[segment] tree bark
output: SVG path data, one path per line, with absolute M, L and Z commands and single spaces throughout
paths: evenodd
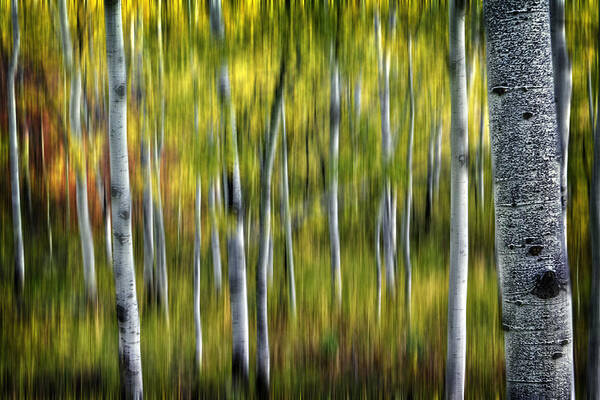
M 282 101 L 281 115 L 282 121 L 282 148 L 281 166 L 282 170 L 281 175 L 281 198 L 283 213 L 283 225 L 285 230 L 286 256 L 288 277 L 289 295 L 289 299 L 293 317 L 295 318 L 296 314 L 296 296 L 295 283 L 294 262 L 293 245 L 289 199 L 288 165 L 287 162 L 287 138 L 285 112 L 285 102 Z
M 467 330 L 466 321 L 468 261 L 468 106 L 465 55 L 465 14 L 466 4 L 464 0 L 451 0 L 449 4 L 449 37 L 451 104 L 451 204 L 450 227 L 450 263 L 448 301 L 448 323 L 446 381 L 446 399 L 464 399 L 464 392 Z
M 524 2 L 489 0 L 485 2 L 485 18 L 487 34 L 488 96 L 492 153 L 498 270 L 502 299 L 502 323 L 505 338 L 507 398 L 574 398 L 572 310 L 568 260 L 563 249 L 564 222 L 562 218 L 561 191 L 561 138 L 555 109 L 549 7 L 549 0 L 529 0 Z
M 334 58 L 331 74 L 330 105 L 330 123 L 329 176 L 328 212 L 330 241 L 331 264 L 332 294 L 334 301 L 339 308 L 341 306 L 342 294 L 342 286 L 340 266 L 340 244 L 338 222 L 338 165 L 339 143 L 340 105 L 339 72 L 337 62 Z
M 265 137 L 266 139 L 262 157 L 260 182 L 261 188 L 260 196 L 259 251 L 256 275 L 257 295 L 257 388 L 260 393 L 269 393 L 270 370 L 268 331 L 267 298 L 267 271 L 268 267 L 271 237 L 271 179 L 280 125 L 283 96 L 283 89 L 285 77 L 285 58 L 283 58 L 279 77 L 275 92 L 269 123 Z
M 22 233 L 21 210 L 19 176 L 19 160 L 17 130 L 16 116 L 15 85 L 15 79 L 20 46 L 20 34 L 18 18 L 18 5 L 17 0 L 11 0 L 11 10 L 13 41 L 13 52 L 9 67 L 8 76 L 7 99 L 8 105 L 10 160 L 11 182 L 11 195 L 13 227 L 15 273 L 14 277 L 15 291 L 19 297 L 22 294 L 24 286 L 24 274 L 25 270 L 24 263 L 23 237 Z
M 232 373 L 234 382 L 247 386 L 249 377 L 249 342 L 245 253 L 244 252 L 244 233 L 241 183 L 237 145 L 237 135 L 234 109 L 232 104 L 227 62 L 224 58 L 219 69 L 217 86 L 222 117 L 222 130 L 227 154 L 231 155 L 224 161 L 223 168 L 224 178 L 228 177 L 227 171 L 230 170 L 230 179 L 224 180 L 223 188 L 227 188 L 230 180 L 231 193 L 225 192 L 226 207 L 228 211 L 228 261 L 232 327 Z M 211 32 L 218 46 L 223 46 L 225 41 L 220 0 L 209 0 Z
M 121 10 L 121 0 L 105 0 L 105 11 L 106 44 L 109 85 L 109 137 L 112 211 L 114 248 L 114 273 L 116 296 L 116 307 L 119 330 L 119 358 L 122 392 L 128 398 L 143 399 L 142 369 L 140 347 L 140 328 L 134 267 L 131 222 L 131 198 L 127 144 L 127 92 Z

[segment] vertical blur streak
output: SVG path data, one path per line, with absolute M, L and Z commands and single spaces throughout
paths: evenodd
M 588 393 L 588 398 L 595 399 L 600 396 L 600 125 L 596 119 L 595 123 L 594 142 L 594 153 L 592 177 L 590 188 L 590 198 L 589 202 L 590 214 L 590 243 L 592 259 L 592 275 L 590 299 L 590 320 L 589 335 L 588 358 L 588 375 L 587 379 Z M 588 82 L 590 101 L 590 117 L 592 129 L 594 130 L 594 118 L 592 101 L 591 80 L 588 73 Z M 598 56 L 600 49 L 600 30 L 596 47 L 596 56 Z M 600 96 L 598 96 L 598 103 L 600 106 Z
M 19 165 L 16 114 L 16 106 L 14 86 L 20 47 L 20 36 L 18 18 L 18 8 L 16 0 L 11 0 L 11 11 L 13 38 L 13 52 L 8 73 L 8 101 L 10 153 L 11 189 L 13 228 L 15 273 L 14 278 L 16 292 L 20 298 L 24 285 L 24 258 L 22 228 L 21 217 L 20 194 L 19 179 Z
M 334 303 L 337 307 L 341 307 L 342 295 L 342 286 L 340 266 L 340 244 L 338 224 L 338 202 L 337 198 L 338 192 L 338 164 L 339 142 L 340 106 L 339 73 L 336 54 L 333 60 L 333 64 L 331 73 L 330 106 L 330 149 L 329 172 L 330 176 L 328 200 L 329 204 L 328 216 L 329 220 L 329 229 L 331 261 L 332 295 Z
M 410 118 L 409 135 L 407 145 L 406 167 L 407 181 L 404 216 L 404 247 L 403 252 L 404 258 L 405 280 L 405 305 L 407 326 L 410 327 L 411 305 L 412 277 L 412 268 L 410 252 L 410 227 L 412 204 L 413 178 L 412 169 L 415 114 L 415 106 L 413 80 L 412 47 L 412 39 L 409 33 L 408 42 L 409 77 L 410 114 Z
M 106 0 L 104 4 L 105 12 L 106 47 L 109 89 L 109 133 L 111 198 L 114 246 L 113 258 L 116 299 L 116 310 L 119 332 L 119 359 L 122 396 L 132 399 L 143 399 L 142 368 L 140 346 L 140 326 L 136 288 L 133 253 L 131 217 L 131 194 L 129 176 L 129 162 L 127 144 L 127 91 L 121 9 L 121 0 Z
M 448 328 L 446 374 L 446 399 L 464 399 L 467 328 L 466 312 L 467 306 L 468 245 L 468 107 L 465 56 L 465 11 L 466 5 L 464 0 L 451 0 L 449 6 L 449 42 L 451 105 L 451 199 L 450 222 L 450 265 L 448 299 Z

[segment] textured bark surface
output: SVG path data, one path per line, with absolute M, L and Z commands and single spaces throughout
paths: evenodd
M 574 398 L 573 371 L 573 345 L 571 299 L 568 262 L 563 247 L 564 224 L 562 219 L 560 134 L 558 128 L 555 104 L 548 0 L 487 0 L 484 9 L 487 35 L 488 95 L 492 152 L 498 269 L 502 300 L 502 324 L 505 335 L 507 398 Z
M 451 0 L 449 4 L 449 46 L 450 68 L 451 112 L 451 188 L 450 233 L 450 269 L 449 276 L 446 381 L 446 399 L 464 399 L 467 328 L 466 318 L 468 262 L 468 107 L 465 56 L 465 2 L 460 0 Z
M 121 9 L 121 0 L 106 0 L 105 5 L 106 44 L 109 86 L 109 137 L 111 189 L 114 248 L 113 258 L 116 299 L 116 309 L 119 331 L 119 358 L 122 391 L 127 398 L 139 399 L 143 398 L 142 368 L 140 346 L 140 324 L 139 320 L 133 254 L 131 219 L 131 198 L 127 144 L 127 123 L 126 74 Z
M 340 107 L 339 73 L 337 60 L 334 60 L 331 75 L 330 100 L 330 137 L 329 160 L 329 182 L 328 205 L 328 213 L 330 244 L 332 291 L 332 295 L 337 306 L 341 306 L 342 292 L 342 286 L 340 266 L 340 243 L 338 223 L 338 165 L 339 143 Z
M 21 294 L 24 286 L 24 274 L 25 270 L 24 263 L 23 241 L 21 217 L 19 174 L 19 158 L 17 132 L 15 90 L 14 90 L 17 65 L 20 47 L 20 35 L 18 19 L 18 5 L 16 0 L 11 0 L 11 10 L 13 41 L 13 52 L 11 58 L 8 74 L 7 100 L 8 104 L 9 135 L 10 157 L 11 189 L 11 195 L 13 227 L 15 274 L 14 279 L 16 292 Z

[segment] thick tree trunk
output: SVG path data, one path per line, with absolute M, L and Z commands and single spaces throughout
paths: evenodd
M 288 165 L 287 162 L 287 139 L 285 113 L 285 103 L 282 102 L 281 114 L 282 122 L 282 147 L 281 168 L 281 195 L 283 222 L 283 226 L 285 230 L 285 242 L 289 292 L 289 299 L 293 317 L 295 318 L 296 312 L 296 298 L 295 283 L 294 262 L 293 245 L 289 199 Z
M 555 104 L 550 29 L 549 0 L 527 1 L 518 4 L 503 0 L 488 0 L 485 4 L 485 17 L 487 34 L 488 96 L 492 152 L 498 269 L 502 298 L 502 322 L 505 338 L 507 398 L 574 398 L 572 310 L 568 260 L 563 249 L 564 222 L 562 218 L 560 133 L 558 129 Z
M 224 178 L 228 177 L 227 170 L 231 170 L 231 178 L 223 182 L 224 189 L 231 183 L 231 193 L 227 192 L 224 195 L 229 215 L 227 244 L 228 243 L 228 260 L 232 329 L 232 373 L 234 382 L 247 386 L 249 376 L 249 342 L 246 273 L 246 265 L 244 249 L 244 235 L 241 182 L 237 146 L 237 136 L 234 110 L 231 99 L 231 91 L 226 60 L 222 60 L 219 70 L 217 86 L 222 117 L 222 127 L 225 151 L 232 156 L 224 161 L 223 168 Z M 210 21 L 212 34 L 217 44 L 223 46 L 225 39 L 220 0 L 210 0 Z
M 11 0 L 11 13 L 13 32 L 13 52 L 8 73 L 8 97 L 7 101 L 8 105 L 10 160 L 11 182 L 12 215 L 13 223 L 14 254 L 15 270 L 14 280 L 15 284 L 15 290 L 18 296 L 22 294 L 24 283 L 24 273 L 25 269 L 24 264 L 23 237 L 22 233 L 20 195 L 19 174 L 19 160 L 16 117 L 16 110 L 15 91 L 14 89 L 18 58 L 20 47 L 20 33 L 18 19 L 18 7 L 17 0 Z
M 451 204 L 450 227 L 450 265 L 448 299 L 448 323 L 446 377 L 446 399 L 464 399 L 467 329 L 466 322 L 468 259 L 468 108 L 465 54 L 465 12 L 466 4 L 464 0 L 451 0 L 449 6 L 449 37 L 451 104 Z
M 331 75 L 330 104 L 330 123 L 329 176 L 328 213 L 330 240 L 331 266 L 332 290 L 332 294 L 334 301 L 339 308 L 341 306 L 342 294 L 342 286 L 340 264 L 340 243 L 338 223 L 338 165 L 339 143 L 340 105 L 339 73 L 337 60 L 334 60 Z
M 193 280 L 194 284 L 194 315 L 196 340 L 195 357 L 196 367 L 200 370 L 202 363 L 202 335 L 200 305 L 200 283 L 201 261 L 201 178 L 198 174 L 196 188 L 195 213 L 195 229 L 194 252 Z
M 126 75 L 124 57 L 124 48 L 120 0 L 106 0 L 105 6 L 106 47 L 109 83 L 109 132 L 111 188 L 114 247 L 114 274 L 116 294 L 116 306 L 119 331 L 119 361 L 121 373 L 121 385 L 123 394 L 128 398 L 139 399 L 143 398 L 142 369 L 140 347 L 140 330 L 133 255 L 131 220 L 131 198 L 127 144 L 127 128 Z

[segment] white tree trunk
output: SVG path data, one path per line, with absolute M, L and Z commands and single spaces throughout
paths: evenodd
M 467 330 L 466 321 L 468 262 L 468 106 L 465 55 L 465 0 L 451 0 L 449 6 L 449 43 L 450 65 L 451 107 L 451 186 L 450 243 L 450 263 L 448 301 L 447 360 L 446 364 L 446 399 L 464 399 Z
M 286 256 L 288 274 L 289 296 L 291 310 L 294 318 L 296 314 L 296 298 L 295 283 L 294 262 L 293 245 L 289 199 L 288 165 L 287 162 L 287 139 L 285 113 L 285 104 L 282 100 L 281 116 L 282 120 L 282 134 L 281 181 L 281 198 L 283 213 L 283 225 L 285 230 Z
M 249 338 L 246 275 L 246 266 L 244 248 L 244 231 L 242 209 L 242 195 L 237 147 L 237 136 L 235 120 L 235 114 L 231 100 L 231 92 L 227 64 L 224 59 L 219 69 L 217 86 L 222 115 L 222 125 L 223 137 L 227 139 L 227 149 L 226 153 L 232 155 L 231 159 L 225 160 L 223 167 L 224 177 L 227 177 L 226 169 L 231 169 L 231 193 L 226 193 L 225 198 L 230 216 L 228 224 L 228 261 L 232 326 L 232 373 L 234 381 L 247 385 L 249 377 Z M 225 40 L 221 11 L 221 0 L 210 0 L 210 21 L 212 34 L 219 45 L 223 45 Z M 224 189 L 229 185 L 224 180 Z
M 439 200 L 439 185 L 441 172 L 442 158 L 442 135 L 443 131 L 441 118 L 438 116 L 437 125 L 437 131 L 435 147 L 434 176 L 434 196 L 436 200 Z
M 488 96 L 492 153 L 498 270 L 502 299 L 502 323 L 505 338 L 507 398 L 542 398 L 565 399 L 574 398 L 572 310 L 568 260 L 563 249 L 564 222 L 562 218 L 560 133 L 558 129 L 555 104 L 550 29 L 549 0 L 515 2 L 502 0 L 488 0 L 485 4 L 485 17 L 487 34 Z
M 195 212 L 195 229 L 194 252 L 193 280 L 194 292 L 194 313 L 196 341 L 195 359 L 197 368 L 200 369 L 202 365 L 202 331 L 201 324 L 200 301 L 200 283 L 201 261 L 201 178 L 199 174 L 197 178 L 196 189 Z
M 12 214 L 14 247 L 15 273 L 14 279 L 15 283 L 15 289 L 18 295 L 21 295 L 24 285 L 24 262 L 23 239 L 21 221 L 20 188 L 19 181 L 19 158 L 17 132 L 15 91 L 14 89 L 18 58 L 20 47 L 20 35 L 18 19 L 18 7 L 17 0 L 11 0 L 11 13 L 13 33 L 13 52 L 8 73 L 8 93 L 7 97 L 8 107 L 10 158 Z
M 93 304 L 96 300 L 96 283 L 94 249 L 88 210 L 87 187 L 86 159 L 82 141 L 80 116 L 81 112 L 80 106 L 81 96 L 81 76 L 79 67 L 74 63 L 72 53 L 72 46 L 70 37 L 66 4 L 65 0 L 60 0 L 59 9 L 62 37 L 63 54 L 66 71 L 71 74 L 71 87 L 69 103 L 70 136 L 75 143 L 80 154 L 79 161 L 76 165 L 76 197 L 79 233 L 82 247 L 83 268 L 87 299 Z
M 269 123 L 265 137 L 266 139 L 262 157 L 260 182 L 261 190 L 260 194 L 259 251 L 256 275 L 257 305 L 257 386 L 260 393 L 268 393 L 270 376 L 270 359 L 268 336 L 267 291 L 267 271 L 270 257 L 272 266 L 272 256 L 269 257 L 270 249 L 270 243 L 272 243 L 271 226 L 271 179 L 279 131 L 281 116 L 283 93 L 283 88 L 285 76 L 285 60 L 281 65 L 281 70 L 275 92 Z
M 165 125 L 165 109 L 164 78 L 163 57 L 161 11 L 162 13 L 162 0 L 159 1 L 157 25 L 159 56 L 158 64 L 159 68 L 160 114 L 160 138 L 155 137 L 154 153 L 155 155 L 155 170 L 157 185 L 157 193 L 154 200 L 155 239 L 156 253 L 156 266 L 157 294 L 159 303 L 164 313 L 168 324 L 169 318 L 168 287 L 166 248 L 166 237 L 164 225 L 164 221 L 161 191 L 161 179 L 160 168 L 164 143 Z
M 84 279 L 88 301 L 95 304 L 96 298 L 96 286 L 95 265 L 94 248 L 89 217 L 87 189 L 87 177 L 85 156 L 81 131 L 80 115 L 81 83 L 81 75 L 78 67 L 72 72 L 70 102 L 70 125 L 71 137 L 77 144 L 77 148 L 81 155 L 79 159 L 81 164 L 76 166 L 76 200 L 79 232 L 82 248 Z
M 218 294 L 221 290 L 222 273 L 221 270 L 221 265 L 220 244 L 218 227 L 216 215 L 215 194 L 215 179 L 211 178 L 208 203 L 210 223 L 211 225 L 211 248 L 213 267 L 213 275 L 215 288 Z
M 148 136 L 144 130 L 141 134 L 141 152 L 140 157 L 143 180 L 143 209 L 144 267 L 143 274 L 146 299 L 151 302 L 155 296 L 154 263 L 154 230 L 153 207 L 152 180 L 151 176 L 152 172 L 151 160 L 152 160 Z
M 140 346 L 140 328 L 136 290 L 131 225 L 131 199 L 127 143 L 127 93 L 121 9 L 121 0 L 105 0 L 106 47 L 109 83 L 109 137 L 112 211 L 114 248 L 113 259 L 116 297 L 116 306 L 119 331 L 119 358 L 122 392 L 128 398 L 143 399 L 142 368 Z
M 338 307 L 341 307 L 342 293 L 342 286 L 340 264 L 340 243 L 338 223 L 338 165 L 339 143 L 340 105 L 339 73 L 337 60 L 334 60 L 331 75 L 330 104 L 330 122 L 329 177 L 328 211 L 330 242 L 331 264 L 332 291 L 333 299 Z

